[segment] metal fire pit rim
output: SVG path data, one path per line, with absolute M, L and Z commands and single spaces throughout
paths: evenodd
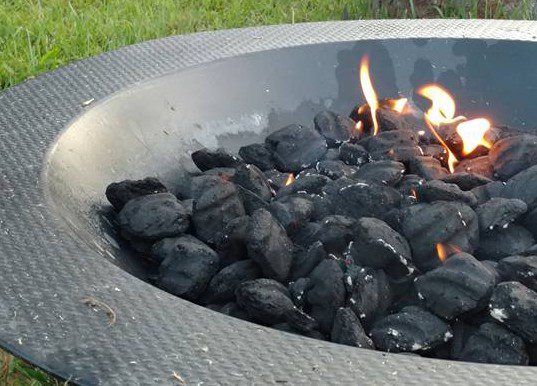
M 50 208 L 44 194 L 46 179 L 42 174 L 49 150 L 62 130 L 85 111 L 83 102 L 94 98 L 96 103 L 130 86 L 183 69 L 233 56 L 278 48 L 343 41 L 402 38 L 463 38 L 536 41 L 537 23 L 521 21 L 445 20 L 377 20 L 371 21 L 328 22 L 258 27 L 177 36 L 145 42 L 76 62 L 13 87 L 0 94 L 0 127 L 5 128 L 0 146 L 0 153 L 8 155 L 0 164 L 0 188 L 4 193 L 0 200 L 0 262 L 5 277 L 2 281 L 0 345 L 51 373 L 81 384 L 176 384 L 173 371 L 190 383 L 272 383 L 277 381 L 326 383 L 362 381 L 366 383 L 426 381 L 445 384 L 453 382 L 530 383 L 537 374 L 533 368 L 474 364 L 390 355 L 345 347 L 279 332 L 214 313 L 164 293 L 129 275 L 71 236 L 66 229 L 57 226 L 58 217 Z M 94 312 L 81 300 L 89 295 L 115 309 L 119 319 L 110 327 L 104 311 Z M 182 331 L 176 331 L 176 320 L 182 321 Z M 237 340 L 229 341 L 229 336 L 238 336 Z

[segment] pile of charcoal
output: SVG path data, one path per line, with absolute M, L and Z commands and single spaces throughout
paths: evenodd
M 537 137 L 508 129 L 493 129 L 489 135 L 490 149 L 479 149 L 457 165 L 453 174 L 446 167 L 446 152 L 429 133 L 416 127 L 407 116 L 382 107 L 377 111 L 380 133 L 372 135 L 366 109 L 347 117 L 328 111 L 318 113 L 311 128 L 294 124 L 267 135 L 265 142 L 242 147 L 236 156 L 221 149 L 198 149 L 191 158 L 200 171 L 179 182 L 174 195 L 155 178 L 109 184 L 105 194 L 117 212 L 117 223 L 122 235 L 142 257 L 159 266 L 155 284 L 168 292 L 221 313 L 296 334 L 362 348 L 476 362 L 521 365 L 537 363 Z M 458 145 L 455 136 L 449 140 L 449 127 L 441 133 L 455 149 Z

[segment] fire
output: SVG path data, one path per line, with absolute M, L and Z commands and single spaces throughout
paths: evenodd
M 450 256 L 454 254 L 461 253 L 462 251 L 458 246 L 449 244 L 443 245 L 442 243 L 438 243 L 437 245 L 436 243 L 436 250 L 439 260 L 443 263 Z
M 360 68 L 360 80 L 363 94 L 369 106 L 373 124 L 373 135 L 377 135 L 379 128 L 377 118 L 377 110 L 379 106 L 378 99 L 371 81 L 369 70 L 369 57 L 366 55 L 362 57 Z
M 390 108 L 395 111 L 399 113 L 403 113 L 407 104 L 408 100 L 407 98 L 399 98 L 401 99 L 394 100 L 390 100 Z
M 295 177 L 294 177 L 293 173 L 289 173 L 288 177 L 285 183 L 285 186 L 287 186 L 291 184 L 295 181 Z
M 417 200 L 418 198 L 416 191 L 414 189 L 410 189 L 410 196 Z
M 363 123 L 361 120 L 356 123 L 355 128 L 357 131 L 361 133 L 363 130 Z
M 469 120 L 458 124 L 456 130 L 463 142 L 463 155 L 468 155 L 480 145 L 490 149 L 492 145 L 484 137 L 484 136 L 491 126 L 490 122 L 484 118 L 477 118 L 475 119 Z

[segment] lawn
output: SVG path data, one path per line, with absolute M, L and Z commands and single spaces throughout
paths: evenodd
M 0 91 L 38 74 L 56 68 L 69 62 L 123 46 L 159 37 L 200 31 L 270 24 L 328 20 L 409 17 L 480 18 L 499 18 L 528 19 L 532 17 L 533 1 L 495 0 L 410 0 L 406 1 L 388 0 L 263 0 L 41 0 L 0 0 Z M 0 385 L 57 385 L 61 384 L 21 361 L 7 354 L 0 352 L 2 367 L 0 371 Z

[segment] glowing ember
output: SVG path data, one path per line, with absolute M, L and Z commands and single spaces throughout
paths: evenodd
M 288 177 L 285 183 L 285 186 L 287 186 L 291 184 L 295 181 L 295 178 L 293 174 L 291 173 L 289 173 Z
M 393 110 L 399 113 L 403 113 L 408 101 L 408 99 L 406 98 L 402 98 L 395 100 L 391 100 L 390 107 Z
M 369 106 L 373 124 L 373 135 L 377 135 L 379 128 L 377 118 L 377 110 L 379 105 L 377 96 L 374 89 L 373 85 L 371 81 L 369 70 L 369 57 L 366 55 L 362 57 L 360 68 L 360 80 L 363 94 Z
M 480 145 L 490 149 L 491 145 L 484 137 L 484 136 L 491 126 L 490 122 L 484 118 L 477 118 L 459 123 L 456 129 L 457 132 L 462 139 L 463 143 L 463 155 L 468 155 L 473 151 Z
M 443 263 L 450 256 L 454 254 L 461 253 L 462 251 L 458 246 L 454 245 L 444 244 L 440 243 L 436 244 L 436 250 L 439 260 Z
M 415 190 L 413 189 L 411 189 L 410 192 L 412 194 L 409 194 L 417 200 L 418 196 L 417 198 L 417 194 Z
M 355 128 L 358 132 L 362 132 L 363 130 L 363 123 L 362 121 L 358 121 L 355 126 Z

